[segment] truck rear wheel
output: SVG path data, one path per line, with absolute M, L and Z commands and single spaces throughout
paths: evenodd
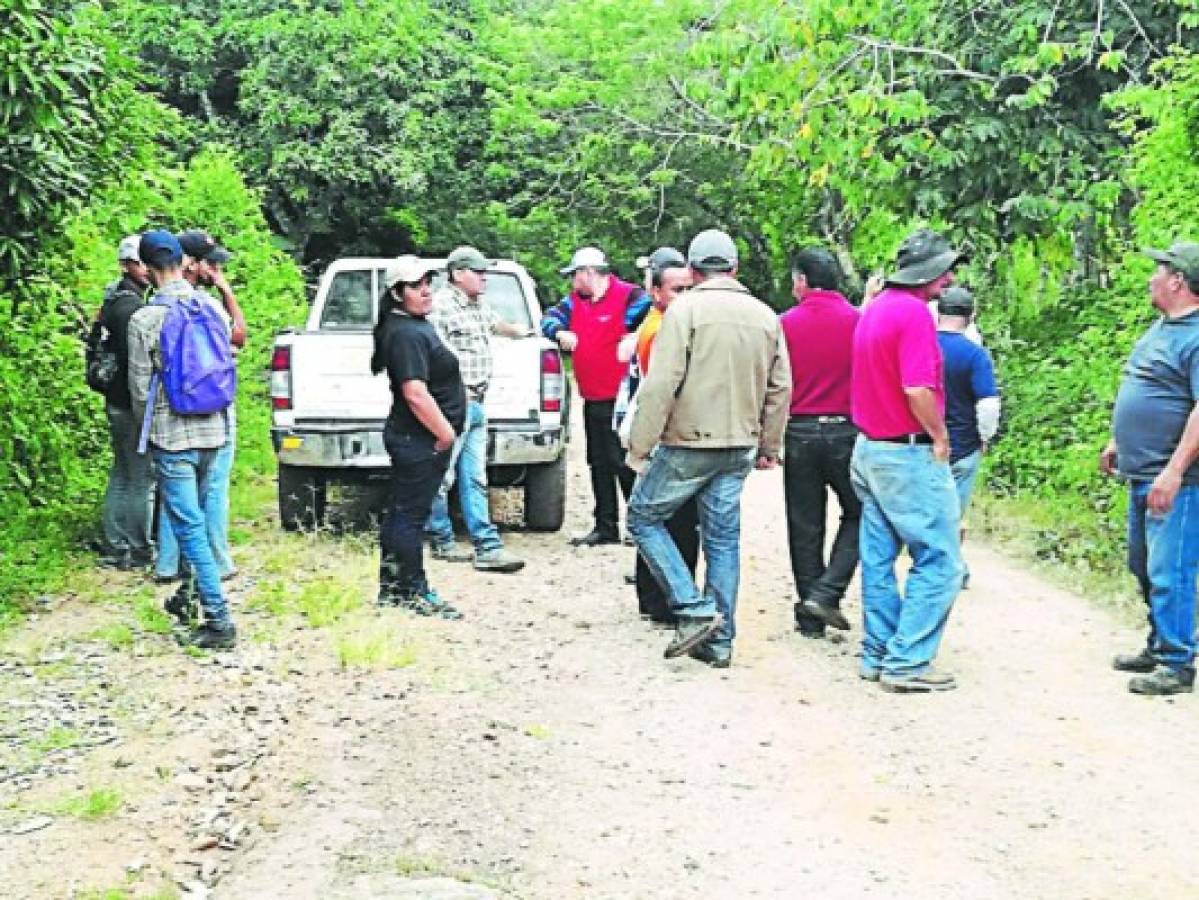
M 278 501 L 280 521 L 284 529 L 293 531 L 302 528 L 316 528 L 323 522 L 326 502 L 326 487 L 325 476 L 317 469 L 278 464 Z
M 566 454 L 564 449 L 555 462 L 527 466 L 524 499 L 526 528 L 537 531 L 558 531 L 564 523 L 566 504 Z

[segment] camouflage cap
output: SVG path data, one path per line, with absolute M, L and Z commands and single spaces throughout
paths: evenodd
M 447 258 L 446 268 L 451 271 L 467 269 L 474 271 L 486 271 L 491 267 L 491 263 L 478 250 L 471 246 L 463 245 L 454 249 Z
M 1175 241 L 1168 250 L 1144 249 L 1143 253 L 1150 258 L 1158 262 L 1169 266 L 1182 274 L 1192 289 L 1199 287 L 1199 244 L 1181 241 Z
M 920 229 L 907 237 L 899 247 L 896 259 L 896 271 L 886 278 L 887 283 L 902 286 L 918 286 L 932 282 L 951 269 L 964 258 L 964 254 L 952 248 L 944 237 L 929 229 Z

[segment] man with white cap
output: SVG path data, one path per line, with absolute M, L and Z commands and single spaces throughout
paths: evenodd
M 106 334 L 104 342 L 117 363 L 111 383 L 104 396 L 113 457 L 102 512 L 103 550 L 101 565 L 125 570 L 147 567 L 153 558 L 150 538 L 153 477 L 148 459 L 137 452 L 138 423 L 133 416 L 128 377 L 128 323 L 133 314 L 143 306 L 149 282 L 147 270 L 138 256 L 139 234 L 123 238 L 118 247 L 118 263 L 122 273 L 121 278 L 107 287 L 96 325 Z
M 571 279 L 572 292 L 544 315 L 541 325 L 543 334 L 573 356 L 573 370 L 583 400 L 587 455 L 595 501 L 593 530 L 570 541 L 575 546 L 591 546 L 620 542 L 617 482 L 627 501 L 632 488 L 634 474 L 625 466 L 619 438 L 612 426 L 614 405 L 626 367 L 618 358 L 618 347 L 624 335 L 637 327 L 648 310 L 649 298 L 644 289 L 614 276 L 605 254 L 596 247 L 583 247 L 575 252 L 569 264 L 559 271 Z
M 786 343 L 775 313 L 736 280 L 739 253 L 730 235 L 711 229 L 694 237 L 687 254 L 694 286 L 673 301 L 665 313 L 653 350 L 653 365 L 640 388 L 629 441 L 629 465 L 640 472 L 629 505 L 629 529 L 648 567 L 667 595 L 677 622 L 675 637 L 664 651 L 667 659 L 688 654 L 716 668 L 731 664 L 739 573 L 740 498 L 746 477 L 753 468 L 767 469 L 776 466 L 787 422 L 791 377 Z M 666 525 L 667 521 L 692 497 L 698 498 L 702 547 L 706 563 L 705 585 L 701 593 Z
M 432 310 L 428 318 L 447 347 L 457 356 L 467 397 L 465 424 L 452 449 L 448 470 L 433 504 L 426 531 L 431 533 L 433 558 L 451 561 L 473 561 L 476 570 L 509 573 L 521 570 L 525 561 L 505 548 L 489 513 L 487 474 L 487 444 L 488 422 L 484 406 L 485 395 L 493 373 L 492 334 L 515 338 L 530 336 L 527 330 L 501 319 L 484 300 L 489 261 L 474 247 L 461 246 L 452 251 L 446 261 L 447 283 L 434 293 Z M 448 508 L 448 496 L 456 481 L 464 520 L 473 545 L 473 554 L 457 550 Z

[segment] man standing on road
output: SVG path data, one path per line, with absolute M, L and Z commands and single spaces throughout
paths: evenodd
M 216 242 L 208 232 L 198 229 L 190 229 L 176 235 L 184 254 L 183 276 L 193 287 L 214 289 L 218 294 L 230 325 L 230 341 L 234 348 L 243 348 L 246 338 L 246 320 L 222 267 L 233 257 L 228 250 Z M 228 410 L 228 439 L 217 455 L 207 481 L 207 489 L 203 498 L 210 543 L 222 580 L 232 578 L 237 571 L 229 546 L 229 491 L 236 446 L 236 410 L 232 405 Z M 165 516 L 160 515 L 158 532 L 159 552 L 155 567 L 156 581 L 165 582 L 176 580 L 180 573 L 180 549 Z
M 677 621 L 676 634 L 664 653 L 668 659 L 689 653 L 714 667 L 727 667 L 731 662 L 739 572 L 740 497 L 747 475 L 753 468 L 768 469 L 776 466 L 785 430 L 791 382 L 786 344 L 775 313 L 737 281 L 738 252 L 730 235 L 711 229 L 694 237 L 687 253 L 694 286 L 670 305 L 653 348 L 653 365 L 640 391 L 629 442 L 629 465 L 640 472 L 630 501 L 629 529 L 647 565 L 668 596 Z M 701 594 L 665 524 L 691 497 L 698 497 L 702 546 L 706 562 L 705 586 Z
M 138 424 L 132 413 L 128 374 L 128 322 L 144 304 L 149 276 L 138 255 L 139 235 L 130 235 L 120 242 L 117 258 L 123 276 L 106 290 L 98 321 L 108 336 L 108 345 L 116 356 L 117 366 L 113 381 L 104 397 L 113 458 L 103 505 L 102 522 L 104 553 L 99 564 L 123 570 L 148 567 L 152 560 L 151 534 L 153 477 L 148 459 L 137 452 Z
M 1129 681 L 1131 692 L 1158 696 L 1192 691 L 1195 673 L 1196 575 L 1199 564 L 1199 340 L 1199 243 L 1175 242 L 1168 251 L 1145 250 L 1158 265 L 1149 282 L 1150 301 L 1162 315 L 1136 344 L 1124 370 L 1113 413 L 1113 437 L 1101 455 L 1100 468 L 1106 474 L 1118 473 L 1129 481 L 1128 542 L 1129 567 L 1137 580 L 1148 609 L 1149 633 L 1146 648 L 1134 655 L 1118 655 L 1112 664 L 1119 671 L 1146 673 Z
M 445 345 L 457 356 L 467 398 L 465 426 L 452 447 L 448 470 L 434 501 L 426 529 L 432 536 L 432 556 L 439 560 L 472 562 L 477 570 L 509 573 L 521 570 L 525 561 L 503 547 L 497 528 L 490 520 L 487 475 L 487 419 L 483 403 L 493 371 L 492 333 L 512 338 L 529 337 L 529 332 L 503 320 L 483 301 L 489 262 L 472 246 L 460 246 L 447 259 L 447 283 L 435 293 L 428 321 L 433 324 Z M 465 523 L 473 544 L 473 554 L 456 548 L 448 506 L 449 493 L 455 482 Z
M 965 531 L 964 521 L 982 458 L 998 429 L 1000 413 L 1000 399 L 990 354 L 969 335 L 973 323 L 975 304 L 971 292 L 964 287 L 954 286 L 943 291 L 938 301 L 938 343 L 943 356 L 946 409 L 945 417 L 951 443 L 950 466 L 958 496 L 960 515 L 963 521 L 960 537 L 964 541 Z M 968 585 L 969 573 L 967 569 L 963 576 L 962 588 Z
M 166 602 L 165 610 L 186 625 L 194 619 L 197 596 L 204 613 L 204 624 L 192 630 L 188 641 L 195 647 L 213 649 L 230 648 L 236 643 L 236 636 L 209 539 L 206 507 L 202 499 L 219 450 L 227 444 L 230 431 L 226 411 L 191 415 L 176 414 L 160 385 L 155 397 L 149 397 L 153 372 L 161 366 L 160 336 L 168 313 L 168 302 L 198 297 L 201 302 L 218 304 L 183 278 L 183 251 L 174 235 L 166 231 L 149 231 L 141 237 L 138 254 L 149 270 L 149 277 L 156 290 L 156 300 L 135 313 L 129 324 L 129 382 L 134 411 L 140 418 L 147 404 L 154 404 L 148 435 L 163 513 L 181 549 L 187 571 L 179 591 Z
M 571 539 L 574 546 L 591 546 L 620 542 L 617 483 L 627 502 L 635 475 L 624 465 L 622 448 L 612 425 L 615 400 L 626 366 L 618 360 L 617 349 L 623 335 L 639 326 L 650 304 L 646 291 L 611 274 L 607 257 L 596 247 L 584 247 L 577 250 L 561 274 L 571 278 L 572 292 L 547 312 L 541 324 L 543 334 L 573 356 L 574 375 L 583 399 L 587 457 L 595 500 L 594 526 L 590 533 Z
M 908 236 L 897 251 L 897 271 L 887 278 L 886 288 L 867 306 L 855 333 L 851 398 L 853 420 L 862 433 L 856 442 L 851 465 L 853 484 L 863 504 L 860 539 L 864 628 L 860 676 L 894 692 L 921 692 L 956 688 L 955 678 L 932 667 L 950 610 L 962 583 L 958 500 L 949 466 L 950 442 L 944 419 L 944 385 L 936 329 L 925 305 L 953 282 L 953 268 L 963 257 L 938 234 L 925 229 Z M 896 577 L 895 563 L 905 545 L 914 560 L 901 595 Z
M 843 275 L 835 256 L 825 249 L 812 247 L 797 253 L 792 265 L 793 295 L 798 304 L 779 318 L 791 360 L 792 391 L 784 461 L 786 511 L 791 564 L 799 600 L 795 605 L 796 628 L 806 637 L 821 638 L 827 625 L 847 631 L 849 623 L 839 608 L 857 564 L 861 504 L 850 482 L 849 467 L 857 432 L 850 418 L 850 392 L 853 338 L 861 314 L 838 292 Z M 835 492 L 841 512 L 840 524 L 826 565 L 824 556 L 827 490 Z

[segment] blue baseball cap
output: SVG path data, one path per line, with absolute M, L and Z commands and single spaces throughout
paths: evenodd
M 141 236 L 138 248 L 138 254 L 141 260 L 145 265 L 158 269 L 181 265 L 183 257 L 183 251 L 178 240 L 170 231 L 160 229 L 148 231 Z

